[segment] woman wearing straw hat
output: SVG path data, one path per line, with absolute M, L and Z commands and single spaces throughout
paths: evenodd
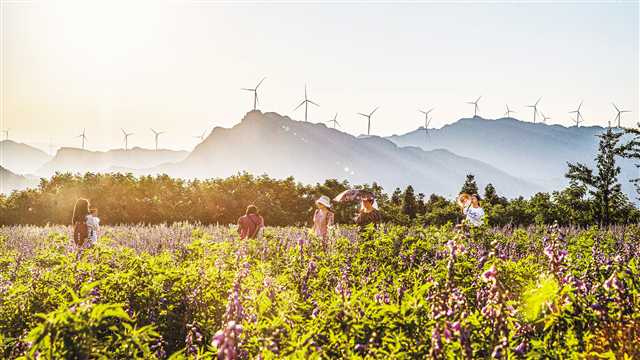
M 326 241 L 328 240 L 328 227 L 334 224 L 334 214 L 331 210 L 331 201 L 327 196 L 323 195 L 318 199 L 316 200 L 316 204 L 317 208 L 314 214 L 313 221 L 313 230 L 315 234 L 323 240 L 323 245 L 326 245 Z

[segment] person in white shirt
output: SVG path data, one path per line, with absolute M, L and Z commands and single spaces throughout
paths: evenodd
M 466 221 L 470 224 L 475 227 L 480 226 L 484 224 L 484 219 L 485 213 L 483 209 L 479 203 L 480 199 L 477 194 L 470 195 L 463 193 L 458 196 L 457 203 L 461 208 L 463 213 L 466 217 Z
M 96 244 L 98 239 L 98 233 L 100 225 L 100 220 L 97 214 L 97 208 L 90 208 L 90 214 L 86 218 L 86 222 L 88 229 L 88 246 L 92 246 Z

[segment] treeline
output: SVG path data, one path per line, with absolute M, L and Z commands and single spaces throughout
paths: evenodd
M 279 180 L 264 176 L 241 174 L 223 179 L 185 181 L 164 175 L 135 177 L 130 174 L 98 174 L 88 173 L 84 175 L 58 174 L 49 180 L 43 179 L 37 188 L 16 192 L 8 196 L 0 196 L 0 224 L 69 224 L 75 199 L 82 197 L 90 199 L 92 206 L 97 207 L 103 224 L 142 223 L 150 224 L 183 221 L 224 224 L 235 223 L 248 204 L 257 204 L 267 224 L 277 226 L 309 224 L 314 210 L 314 200 L 321 194 L 333 197 L 350 187 L 349 183 L 331 179 L 317 185 L 304 185 L 291 178 Z M 505 199 L 490 183 L 482 192 L 478 190 L 473 175 L 468 175 L 460 191 L 480 194 L 489 224 L 493 226 L 543 224 L 553 224 L 586 226 L 598 223 L 596 200 L 587 198 L 587 187 L 574 184 L 561 191 L 550 193 L 539 193 L 530 198 Z M 402 224 L 442 225 L 448 222 L 457 223 L 463 218 L 455 201 L 433 194 L 429 196 L 415 192 L 411 186 L 388 193 L 375 183 L 354 187 L 368 189 L 376 194 L 378 204 L 386 221 Z M 640 212 L 623 196 L 619 201 L 610 205 L 611 223 L 636 223 L 640 221 Z M 357 205 L 336 204 L 336 222 L 352 224 Z
M 0 225 L 19 224 L 70 224 L 74 202 L 78 197 L 88 198 L 98 210 L 103 224 L 143 223 L 149 224 L 184 221 L 207 223 L 230 224 L 243 214 L 247 205 L 254 204 L 259 208 L 268 225 L 279 226 L 309 224 L 315 207 L 314 202 L 321 195 L 332 197 L 351 187 L 349 183 L 330 179 L 321 184 L 306 185 L 289 178 L 283 180 L 273 179 L 265 175 L 256 177 L 248 174 L 241 174 L 223 179 L 185 181 L 164 175 L 135 177 L 130 174 L 95 174 L 75 175 L 66 173 L 42 180 L 37 188 L 14 192 L 8 196 L 0 195 Z M 481 194 L 488 222 L 492 226 L 544 224 L 576 225 L 580 226 L 640 223 L 640 212 L 622 192 L 617 178 L 620 172 L 615 160 L 620 157 L 640 159 L 640 131 L 631 129 L 622 132 L 609 129 L 600 137 L 600 146 L 595 158 L 596 168 L 592 169 L 582 164 L 569 164 L 566 176 L 571 184 L 563 190 L 550 193 L 538 193 L 528 199 L 523 198 L 509 199 L 499 195 L 499 190 L 489 183 L 482 192 L 478 189 L 473 175 L 469 174 L 461 188 L 461 192 Z M 454 201 L 434 194 L 428 197 L 409 186 L 403 190 L 397 189 L 390 194 L 377 184 L 353 186 L 374 193 L 385 221 L 401 224 L 439 225 L 459 222 L 463 216 Z M 337 204 L 334 209 L 338 223 L 352 223 L 357 205 Z M 632 140 L 622 142 L 624 133 L 632 134 Z

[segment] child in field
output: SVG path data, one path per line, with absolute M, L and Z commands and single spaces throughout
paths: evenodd
M 258 238 L 261 230 L 264 228 L 264 219 L 258 213 L 258 208 L 254 205 L 249 205 L 246 210 L 246 214 L 238 219 L 238 232 L 240 236 L 240 239 L 253 238 Z
M 317 208 L 314 214 L 313 221 L 314 222 L 313 229 L 315 235 L 322 239 L 324 244 L 328 239 L 328 228 L 334 224 L 334 214 L 331 210 L 331 200 L 327 196 L 323 195 L 316 201 Z
M 479 195 L 475 194 L 471 195 L 465 193 L 461 193 L 457 198 L 457 202 L 466 218 L 466 221 L 472 226 L 477 227 L 483 225 L 484 219 L 485 214 L 483 209 L 479 203 L 480 199 Z
M 90 213 L 87 217 L 86 222 L 87 223 L 89 236 L 88 237 L 88 246 L 95 245 L 97 243 L 99 227 L 100 227 L 100 220 L 98 216 L 98 208 L 91 208 Z

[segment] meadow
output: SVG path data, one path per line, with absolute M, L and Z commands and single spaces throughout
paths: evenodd
M 636 226 L 579 229 L 544 226 L 514 229 L 455 229 L 450 226 L 427 227 L 390 225 L 360 233 L 352 226 L 334 227 L 326 244 L 299 227 L 268 227 L 260 240 L 239 241 L 232 227 L 178 223 L 172 225 L 104 226 L 97 246 L 78 252 L 69 239 L 71 228 L 63 226 L 0 226 L 0 357 L 12 359 L 134 359 L 356 358 L 441 359 L 594 358 L 627 359 L 640 358 L 640 228 Z

